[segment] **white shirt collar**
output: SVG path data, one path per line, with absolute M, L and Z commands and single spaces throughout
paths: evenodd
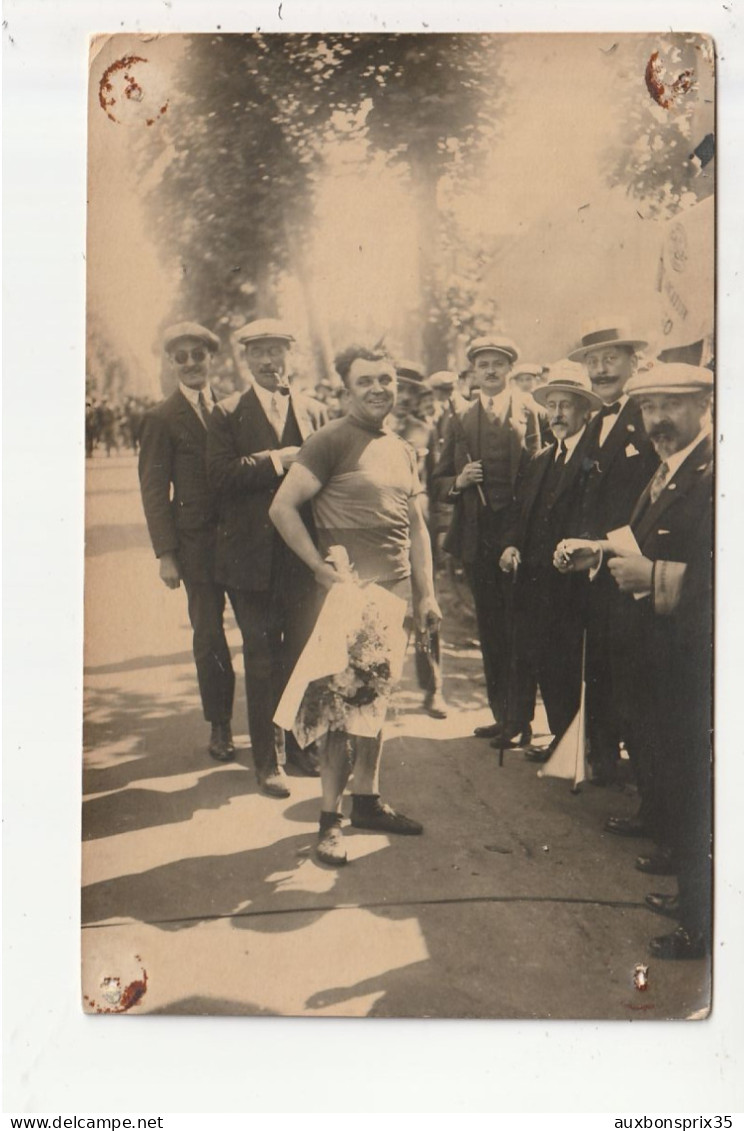
M 565 462 L 568 463 L 577 445 L 584 434 L 586 426 L 583 426 L 580 430 L 569 437 L 566 437 L 564 441 L 566 452 Z M 557 458 L 560 447 L 560 442 L 556 448 L 556 453 L 554 458 Z
M 492 397 L 490 397 L 481 390 L 479 391 L 481 403 L 485 411 L 489 412 L 489 402 L 491 406 L 490 410 L 503 422 L 507 416 L 511 401 L 511 390 L 507 387 L 500 393 Z
M 202 391 L 207 402 L 214 404 L 215 400 L 214 393 L 208 382 L 202 390 L 192 389 L 179 381 L 179 388 L 181 392 L 194 407 L 198 407 L 199 401 L 199 395 Z
M 668 484 L 684 462 L 694 449 L 711 431 L 710 425 L 706 425 L 698 434 L 694 440 L 686 447 L 670 456 L 664 461 L 669 469 L 668 475 L 665 482 Z

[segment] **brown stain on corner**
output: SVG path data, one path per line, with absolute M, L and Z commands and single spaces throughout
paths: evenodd
M 687 93 L 692 87 L 694 79 L 694 71 L 690 69 L 683 70 L 668 86 L 664 81 L 664 66 L 658 50 L 653 52 L 648 61 L 645 72 L 645 83 L 650 95 L 657 104 L 665 109 L 670 109 L 680 95 Z
M 99 1003 L 84 994 L 84 1000 L 92 1010 L 98 1014 L 119 1014 L 127 1012 L 140 1002 L 147 992 L 148 978 L 147 971 L 142 967 L 142 977 L 132 981 L 122 990 L 118 1003 L 114 1005 Z M 104 978 L 103 983 L 118 980 Z M 141 962 L 140 956 L 135 956 L 137 961 Z

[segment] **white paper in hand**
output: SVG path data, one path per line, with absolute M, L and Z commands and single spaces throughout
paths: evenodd
M 619 556 L 641 555 L 642 553 L 631 527 L 627 525 L 608 532 L 607 539 L 613 551 Z M 650 596 L 650 589 L 633 593 L 634 599 L 638 600 Z

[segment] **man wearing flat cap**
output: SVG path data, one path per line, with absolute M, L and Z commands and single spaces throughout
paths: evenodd
M 322 404 L 291 390 L 288 378 L 289 351 L 294 338 L 286 326 L 276 319 L 259 319 L 244 326 L 235 336 L 244 349 L 252 380 L 249 388 L 222 401 L 211 416 L 207 447 L 208 475 L 219 502 L 216 577 L 228 590 L 242 635 L 249 730 L 257 778 L 264 793 L 274 797 L 290 796 L 284 767 L 288 756 L 301 773 L 317 776 L 317 759 L 313 750 L 301 752 L 291 738 L 286 751 L 284 734 L 273 725 L 273 717 L 287 679 L 311 629 L 313 580 L 305 565 L 290 552 L 269 521 L 268 512 L 276 492 L 304 440 L 328 420 Z
M 580 345 L 568 357 L 584 366 L 594 391 L 603 403 L 588 427 L 588 458 L 591 466 L 585 482 L 581 506 L 580 530 L 586 537 L 600 539 L 627 523 L 639 494 L 659 462 L 644 429 L 639 406 L 627 395 L 626 386 L 637 370 L 638 352 L 648 344 L 606 319 L 586 325 Z M 587 607 L 586 701 L 592 778 L 598 784 L 609 784 L 618 777 L 620 741 L 627 742 L 626 725 L 618 710 L 617 688 L 625 678 L 624 660 L 615 647 L 609 628 L 610 610 L 617 601 L 617 592 L 604 574 L 591 584 Z M 638 835 L 637 822 L 613 817 L 607 823 L 606 830 L 618 835 Z M 628 753 L 633 761 L 633 751 L 628 744 Z
M 651 815 L 657 848 L 653 855 L 638 858 L 637 865 L 643 872 L 678 875 L 678 896 L 651 892 L 646 902 L 653 911 L 677 919 L 680 925 L 673 933 L 651 939 L 652 956 L 667 959 L 699 958 L 711 952 L 711 920 L 712 530 L 712 447 L 710 409 L 713 380 L 710 370 L 680 363 L 657 363 L 628 381 L 627 390 L 642 414 L 644 426 L 661 462 L 635 503 L 629 524 L 635 544 L 619 531 L 598 543 L 570 539 L 556 550 L 556 567 L 565 572 L 590 568 L 606 572 L 620 594 L 612 626 L 633 677 L 630 693 L 633 708 L 631 738 L 643 768 L 646 787 L 644 822 Z
M 234 759 L 235 749 L 231 733 L 234 681 L 230 652 L 224 634 L 225 587 L 215 580 L 215 560 L 217 529 L 217 503 L 208 485 L 206 462 L 207 426 L 217 400 L 209 382 L 212 358 L 219 348 L 219 339 L 210 331 L 197 323 L 183 322 L 166 329 L 163 346 L 169 369 L 178 384 L 172 395 L 145 415 L 142 425 L 139 470 L 142 500 L 152 545 L 160 564 L 160 578 L 169 589 L 178 588 L 182 580 L 187 593 L 189 617 L 193 630 L 193 647 L 204 717 L 212 725 L 208 753 L 216 760 L 224 762 Z
M 495 722 L 475 730 L 479 737 L 499 737 L 503 731 L 507 742 L 529 741 L 531 710 L 529 691 L 518 691 L 511 710 L 512 718 L 504 718 L 510 665 L 504 574 L 498 568 L 509 511 L 513 503 L 519 478 L 523 475 L 530 458 L 542 446 L 539 415 L 520 398 L 513 397 L 507 381 L 519 351 L 511 340 L 498 334 L 474 338 L 466 352 L 480 393 L 466 412 L 452 416 L 434 478 L 439 498 L 454 504 L 453 519 L 443 547 L 462 562 L 473 593 L 484 666 L 488 699 Z M 516 717 L 525 710 L 530 717 Z
M 547 381 L 536 388 L 533 397 L 546 413 L 555 441 L 533 457 L 519 487 L 510 525 L 504 536 L 507 544 L 499 563 L 504 573 L 516 573 L 515 604 L 516 628 L 516 670 L 525 665 L 528 679 L 539 684 L 553 740 L 547 748 L 527 751 L 528 759 L 538 762 L 547 761 L 578 710 L 580 698 L 584 606 L 587 577 L 559 575 L 553 567 L 554 548 L 562 533 L 575 532 L 585 475 L 588 419 L 602 405 L 580 365 L 562 360 L 549 368 Z

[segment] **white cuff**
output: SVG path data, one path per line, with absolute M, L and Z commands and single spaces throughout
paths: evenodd
M 277 451 L 273 450 L 269 452 L 277 476 L 281 478 L 284 474 L 284 468 L 280 457 Z
M 594 580 L 601 568 L 604 556 L 601 544 L 595 544 L 594 549 L 600 554 L 598 563 L 590 569 L 588 574 L 590 582 Z

